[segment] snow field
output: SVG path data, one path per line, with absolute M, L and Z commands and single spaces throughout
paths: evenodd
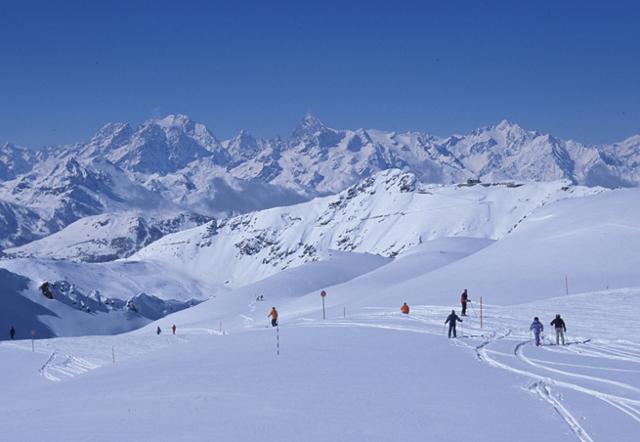
M 1 344 L 1 360 L 29 359 L 22 368 L 23 392 L 4 405 L 2 427 L 22 440 L 38 440 L 38 429 L 49 428 L 54 440 L 111 440 L 124 427 L 128 438 L 139 440 L 207 440 L 214 435 L 224 440 L 327 440 L 423 440 L 427 438 L 474 440 L 611 440 L 631 440 L 637 428 L 640 399 L 640 338 L 621 339 L 606 325 L 613 321 L 627 322 L 640 308 L 640 289 L 615 292 L 585 294 L 513 306 L 486 306 L 484 329 L 480 329 L 475 308 L 463 322 L 458 340 L 446 340 L 443 321 L 451 307 L 438 305 L 414 306 L 409 316 L 400 314 L 397 307 L 373 307 L 352 310 L 346 319 L 332 310 L 323 322 L 318 304 L 313 315 L 288 315 L 285 303 L 280 331 L 280 356 L 276 356 L 275 331 L 262 323 L 245 324 L 220 336 L 214 323 L 207 329 L 186 324 L 178 326 L 178 335 L 154 335 L 151 326 L 130 334 L 108 337 L 62 338 L 36 342 L 37 354 L 45 362 L 50 351 L 61 356 L 42 372 L 35 361 L 28 340 Z M 534 313 L 547 324 L 558 308 L 570 305 L 584 306 L 566 316 L 569 346 L 531 347 L 528 325 Z M 592 310 L 606 311 L 605 306 L 624 301 L 630 312 L 625 316 L 593 318 Z M 16 410 L 27 409 L 36 403 L 48 412 L 38 415 L 38 425 L 31 428 Z M 110 348 L 116 347 L 117 363 L 111 362 Z M 165 330 L 174 317 L 159 321 Z M 98 422 L 111 422 L 98 430 Z M 41 383 L 56 378 L 64 382 Z

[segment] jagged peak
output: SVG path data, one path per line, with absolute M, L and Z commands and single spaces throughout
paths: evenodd
M 239 130 L 241 131 L 231 140 L 243 141 L 244 140 L 251 141 L 255 141 L 255 138 L 251 133 L 244 129 Z
M 102 126 L 96 133 L 93 138 L 94 139 L 112 137 L 122 133 L 131 133 L 132 130 L 129 124 L 124 122 L 111 122 Z
M 506 119 L 502 119 L 501 121 L 493 126 L 492 127 L 499 130 L 519 129 L 523 129 L 516 123 L 514 123 Z
M 164 128 L 185 128 L 188 126 L 196 124 L 190 117 L 184 114 L 170 114 L 164 117 L 150 120 L 153 124 L 155 124 Z
M 514 123 L 506 119 L 504 119 L 494 125 L 481 127 L 471 132 L 470 135 L 475 136 L 496 138 L 505 140 L 517 138 L 529 137 L 533 137 L 541 135 L 540 133 L 528 131 L 516 123 Z M 448 138 L 451 139 L 454 137 L 464 139 L 466 135 L 457 135 Z
M 297 125 L 293 133 L 294 137 L 304 134 L 308 134 L 318 132 L 326 127 L 322 121 L 314 115 L 307 113 Z
M 307 113 L 299 123 L 299 125 L 314 126 L 324 126 L 324 123 L 317 117 L 310 113 Z

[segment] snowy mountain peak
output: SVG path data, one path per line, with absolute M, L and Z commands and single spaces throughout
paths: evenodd
M 306 136 L 313 135 L 327 128 L 322 121 L 318 118 L 310 114 L 306 114 L 303 118 L 297 125 L 292 135 L 293 138 L 301 138 Z
M 120 134 L 124 132 L 129 133 L 133 132 L 129 124 L 124 122 L 111 122 L 104 125 L 98 130 L 94 136 L 94 139 L 101 138 L 111 137 L 117 134 Z
M 491 127 L 501 131 L 510 130 L 522 130 L 522 129 L 517 123 L 513 123 L 506 119 L 503 119 L 498 123 Z
M 246 142 L 255 143 L 256 139 L 247 131 L 243 129 L 231 140 L 235 140 L 239 142 Z
M 530 138 L 538 134 L 526 130 L 519 125 L 511 122 L 505 119 L 494 125 L 484 129 L 481 129 L 476 133 L 481 134 L 486 134 L 494 138 L 499 138 L 506 142 L 514 142 L 525 139 Z
M 134 132 L 129 123 L 113 122 L 106 124 L 100 128 L 89 142 L 88 144 L 91 146 L 106 148 L 112 148 L 120 145 L 128 141 Z
M 189 116 L 182 114 L 170 114 L 162 118 L 149 120 L 149 122 L 155 124 L 164 128 L 185 128 L 189 126 L 195 125 L 195 123 Z
M 231 157 L 233 162 L 237 163 L 248 160 L 258 155 L 261 148 L 258 142 L 250 133 L 245 130 L 241 130 L 236 136 L 228 140 L 223 141 L 222 145 Z

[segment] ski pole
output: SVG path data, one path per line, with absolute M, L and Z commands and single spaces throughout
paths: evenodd
M 469 300 L 470 311 L 474 317 L 477 317 L 477 315 L 473 306 L 472 302 L 470 301 Z

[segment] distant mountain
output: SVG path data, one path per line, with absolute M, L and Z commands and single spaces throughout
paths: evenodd
M 0 149 L 0 246 L 7 248 L 19 246 L 50 235 L 85 217 L 106 214 L 146 213 L 158 218 L 170 218 L 179 213 L 192 219 L 224 218 L 256 210 L 301 202 L 319 195 L 334 194 L 381 171 L 394 168 L 413 173 L 419 182 L 440 184 L 463 182 L 471 178 L 486 181 L 551 181 L 563 179 L 575 184 L 609 187 L 637 186 L 640 182 L 640 134 L 612 145 L 591 146 L 524 129 L 507 121 L 466 134 L 442 138 L 419 132 L 396 133 L 370 129 L 340 130 L 331 128 L 312 115 L 305 116 L 288 137 L 266 140 L 253 137 L 244 130 L 231 139 L 219 141 L 205 126 L 181 114 L 147 121 L 135 128 L 125 123 L 107 123 L 86 143 L 62 146 L 48 146 L 37 151 L 6 143 Z M 113 256 L 129 253 L 119 249 Z
M 194 227 L 211 220 L 211 218 L 185 213 L 157 215 L 147 215 L 140 213 L 123 212 L 125 213 L 104 213 L 97 215 L 87 216 L 72 223 L 61 230 L 43 238 L 19 247 L 4 250 L 4 258 L 38 257 L 87 262 L 104 262 L 126 257 L 167 234 Z
M 127 262 L 156 262 L 185 274 L 200 277 L 212 286 L 224 285 L 235 288 L 307 262 L 323 260 L 336 251 L 364 253 L 393 257 L 406 253 L 421 243 L 437 239 L 453 237 L 476 238 L 489 242 L 505 237 L 538 208 L 555 201 L 606 192 L 606 189 L 572 186 L 566 181 L 527 184 L 461 185 L 427 185 L 419 183 L 414 174 L 391 168 L 375 174 L 335 195 L 316 198 L 307 202 L 287 207 L 278 207 L 241 215 L 225 220 L 215 220 L 196 228 L 168 235 L 144 248 L 129 258 Z

